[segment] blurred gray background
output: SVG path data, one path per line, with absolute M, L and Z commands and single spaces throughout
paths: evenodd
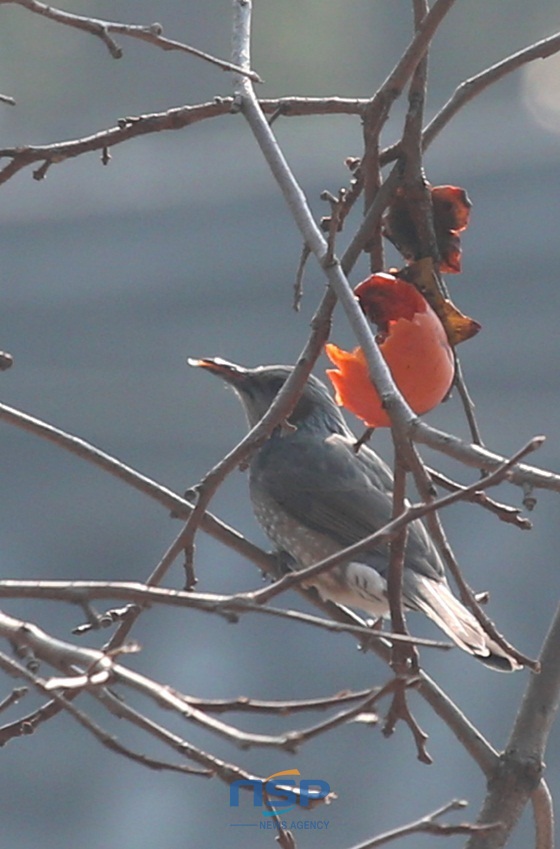
M 244 434 L 243 416 L 235 397 L 210 377 L 186 367 L 186 356 L 219 355 L 244 363 L 293 362 L 308 335 L 308 323 L 325 285 L 313 262 L 308 263 L 302 312 L 291 310 L 291 288 L 301 246 L 296 230 L 241 116 L 228 117 L 185 130 L 141 139 L 113 149 L 111 165 L 103 168 L 96 153 L 51 168 L 41 184 L 24 171 L 1 189 L 2 348 L 14 354 L 15 366 L 1 378 L 4 400 L 86 439 L 181 493 Z M 507 454 L 538 432 L 549 437 L 534 462 L 560 471 L 558 288 L 560 63 L 553 58 L 511 76 L 466 107 L 433 145 L 425 161 L 431 182 L 466 186 L 474 204 L 471 227 L 464 236 L 464 272 L 449 283 L 458 306 L 483 323 L 483 331 L 459 351 L 488 447 Z M 272 835 L 233 827 L 227 788 L 217 781 L 150 772 L 107 751 L 67 717 L 59 717 L 28 738 L 13 741 L 1 752 L 0 817 L 4 844 L 21 847 L 186 847 L 271 845 Z M 88 464 L 5 424 L 1 457 L 4 492 L 0 523 L 3 576 L 17 578 L 143 580 L 180 526 L 161 508 Z M 2 6 L 1 92 L 16 97 L 17 107 L 0 106 L 2 145 L 63 141 L 115 125 L 118 118 L 231 94 L 229 75 L 196 59 L 120 38 L 126 55 L 115 62 L 99 40 L 43 20 L 18 7 Z M 378 729 L 355 725 L 311 742 L 296 757 L 266 749 L 241 752 L 164 714 L 160 718 L 197 745 L 264 775 L 291 768 L 329 782 L 340 798 L 319 815 L 331 821 L 328 831 L 299 833 L 299 846 L 345 847 L 424 814 L 456 796 L 471 801 L 465 818 L 476 816 L 485 784 L 476 766 L 422 701 L 412 697 L 415 713 L 430 736 L 431 768 L 419 763 L 407 728 L 386 741 Z M 193 613 L 156 609 L 144 617 L 134 633 L 144 649 L 129 665 L 199 697 L 311 698 L 383 682 L 388 674 L 379 662 L 358 652 L 354 641 L 263 617 L 247 617 L 235 626 Z M 253 64 L 265 80 L 258 94 L 369 96 L 384 79 L 411 36 L 409 0 L 357 0 L 344 4 L 305 0 L 255 0 Z M 539 492 L 532 533 L 520 531 L 469 505 L 448 510 L 446 529 L 472 586 L 491 591 L 490 613 L 512 641 L 529 654 L 536 655 L 559 597 L 557 496 Z M 461 81 L 513 51 L 560 28 L 560 14 L 556 0 L 473 0 L 456 4 L 433 44 L 429 117 Z M 343 160 L 362 151 L 358 118 L 279 119 L 275 130 L 317 216 L 326 213 L 318 195 L 348 182 Z M 529 673 L 496 675 L 460 653 L 423 652 L 423 663 L 497 749 L 504 745 Z M 161 21 L 168 36 L 228 58 L 231 14 L 230 2 L 69 2 L 66 10 L 129 22 Z M 229 592 L 261 585 L 255 568 L 201 534 L 198 547 L 199 590 Z M 234 473 L 216 498 L 213 511 L 259 543 L 266 544 L 250 512 L 244 474 Z M 12 603 L 4 608 L 68 639 L 81 611 L 52 604 Z M 428 417 L 437 426 L 467 436 L 459 401 L 454 398 Z M 231 716 L 243 728 L 272 730 L 310 724 L 317 716 L 262 720 Z M 557 802 L 560 798 L 559 729 L 554 730 L 547 757 L 548 779 Z M 138 749 L 163 756 L 153 744 L 114 724 L 110 730 Z M 397 139 L 404 113 L 397 107 L 384 135 L 387 144 Z M 468 473 L 426 451 L 427 460 L 466 480 Z M 511 846 L 529 846 L 531 822 L 527 815 Z M 334 339 L 341 344 L 352 343 L 343 316 L 337 315 Z M 438 637 L 431 625 L 411 616 L 414 633 Z M 519 490 L 502 486 L 499 495 L 519 505 Z M 394 845 L 431 847 L 431 839 L 413 838 Z M 31 695 L 7 720 L 38 703 Z M 388 456 L 386 437 L 376 437 L 373 445 Z M 180 586 L 184 575 L 177 565 L 169 584 Z M 357 283 L 367 270 L 363 263 L 351 277 Z M 107 633 L 81 641 L 99 645 Z

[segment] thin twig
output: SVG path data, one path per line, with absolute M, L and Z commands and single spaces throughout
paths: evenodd
M 183 528 L 176 538 L 171 544 L 145 583 L 145 587 L 157 587 L 184 547 L 183 539 L 185 532 L 185 528 Z M 119 625 L 106 645 L 103 650 L 109 652 L 114 650 L 123 644 L 125 640 L 128 636 L 134 624 L 143 610 L 143 606 L 137 606 L 134 610 L 130 610 L 127 616 L 120 621 Z
M 388 176 L 378 189 L 372 202 L 366 212 L 360 225 L 347 248 L 341 261 L 341 266 L 346 275 L 351 270 L 373 234 L 379 227 L 382 215 L 390 202 L 400 182 L 400 167 L 397 163 L 393 168 Z
M 468 804 L 461 800 L 454 800 L 429 814 L 407 825 L 402 826 L 359 844 L 355 845 L 352 849 L 374 849 L 402 837 L 417 833 L 425 833 L 435 836 L 450 836 L 456 834 L 469 834 L 478 833 L 484 836 L 497 827 L 496 823 L 483 826 L 472 824 L 447 825 L 436 822 L 436 819 L 451 811 L 463 809 Z
M 484 446 L 482 435 L 475 413 L 475 404 L 471 396 L 466 383 L 461 363 L 456 350 L 454 348 L 455 358 L 455 371 L 453 384 L 457 389 L 463 408 L 469 429 L 472 443 L 477 445 Z
M 171 710 L 186 720 L 228 740 L 243 749 L 255 746 L 280 748 L 289 751 L 296 751 L 301 737 L 305 740 L 305 732 L 298 731 L 275 735 L 246 732 L 207 714 L 190 704 L 185 696 L 181 696 L 159 683 L 114 661 L 101 651 L 77 647 L 61 640 L 53 638 L 37 626 L 0 613 L 0 634 L 15 646 L 31 649 L 36 657 L 64 672 L 77 667 L 75 688 L 70 678 L 41 681 L 40 686 L 43 691 L 50 693 L 62 687 L 70 687 L 75 691 L 88 690 L 94 693 L 110 681 L 128 686 L 161 706 Z
M 513 525 L 519 528 L 528 530 L 532 528 L 532 522 L 526 517 L 521 515 L 521 509 L 497 501 L 491 498 L 483 490 L 479 490 L 466 499 L 466 500 L 482 507 L 497 516 L 502 521 Z M 464 486 L 452 480 L 440 472 L 426 466 L 427 471 L 434 483 L 449 491 L 456 491 L 460 489 L 464 490 Z
M 6 710 L 13 705 L 18 703 L 27 693 L 28 691 L 26 687 L 19 687 L 21 688 L 16 688 L 7 696 L 0 702 L 0 713 Z
M 335 633 L 346 632 L 367 640 L 393 640 L 446 650 L 452 647 L 449 643 L 388 632 L 376 633 L 364 624 L 358 624 L 354 621 L 333 621 L 295 610 L 265 607 L 261 603 L 251 602 L 247 596 L 233 595 L 223 595 L 182 591 L 134 582 L 56 581 L 25 581 L 1 580 L 0 585 L 0 598 L 33 598 L 41 600 L 56 600 L 82 605 L 93 600 L 112 598 L 126 601 L 141 608 L 156 604 L 197 610 L 222 616 L 229 621 L 237 621 L 239 616 L 252 613 L 286 619 L 295 623 L 309 624 Z M 122 639 L 109 642 L 102 650 L 108 653 L 116 650 L 122 643 Z M 86 632 L 82 627 L 80 633 Z
M 321 698 L 292 700 L 265 700 L 242 697 L 230 700 L 216 699 L 206 699 L 188 696 L 189 703 L 209 713 L 233 712 L 275 714 L 286 716 L 293 713 L 311 710 L 325 710 L 338 706 L 358 701 L 362 702 L 374 694 L 379 688 L 371 688 L 360 691 L 344 691 L 331 696 Z
M 364 154 L 359 167 L 355 170 L 352 188 L 347 194 L 346 213 L 350 210 L 352 204 L 358 196 L 363 184 L 364 204 L 364 219 L 371 205 L 379 198 L 380 189 L 383 183 L 379 160 L 379 141 L 382 125 L 375 118 L 369 109 L 365 112 L 363 124 Z M 372 273 L 384 270 L 384 248 L 382 234 L 381 215 L 375 217 L 362 249 L 369 253 L 369 266 Z
M 60 163 L 88 152 L 101 151 L 106 165 L 110 148 L 134 138 L 164 131 L 179 130 L 204 120 L 231 114 L 234 104 L 234 97 L 217 97 L 213 101 L 190 106 L 186 105 L 161 112 L 123 118 L 118 125 L 85 137 L 46 145 L 30 145 L 0 149 L 0 157 L 13 160 L 0 171 L 0 184 L 6 182 L 23 168 L 36 162 L 44 162 L 48 165 Z M 288 97 L 280 99 L 267 99 L 260 101 L 261 107 L 267 115 L 281 107 L 285 116 L 348 114 L 360 115 L 364 104 L 368 102 L 357 99 Z
M 358 704 L 341 711 L 333 716 L 306 729 L 295 732 L 291 732 L 291 736 L 297 740 L 298 746 L 305 742 L 316 737 L 341 725 L 346 724 L 363 714 L 372 714 L 371 710 L 374 704 L 395 690 L 395 679 L 393 679 L 383 686 L 375 688 Z
M 507 655 L 521 665 L 529 668 L 536 672 L 540 671 L 538 662 L 519 651 L 498 631 L 495 625 L 482 608 L 473 591 L 463 576 L 457 560 L 449 543 L 441 522 L 436 514 L 429 514 L 428 519 L 428 526 L 434 540 L 458 588 L 461 599 L 477 620 L 490 639 L 503 649 Z
M 322 223 L 327 233 L 327 253 L 325 259 L 325 263 L 330 263 L 335 261 L 335 246 L 337 233 L 342 229 L 343 213 L 345 203 L 346 189 L 340 188 L 337 198 L 327 190 L 323 191 L 320 196 L 321 200 L 329 201 L 331 211 L 331 215 L 322 219 Z
M 306 263 L 310 255 L 310 251 L 306 244 L 303 244 L 301 254 L 296 273 L 296 275 L 293 287 L 293 307 L 294 311 L 299 312 L 303 295 L 303 280 Z
M 399 720 L 405 723 L 411 732 L 416 745 L 417 757 L 420 762 L 428 765 L 432 764 L 433 760 L 426 747 L 428 736 L 420 726 L 410 710 L 406 696 L 406 687 L 411 685 L 408 677 L 397 676 L 395 680 L 396 687 L 392 701 L 383 726 L 383 734 L 387 737 L 393 735 L 396 724 Z M 413 679 L 413 683 L 417 684 L 417 679 Z
M 47 691 L 54 704 L 68 713 L 83 727 L 87 730 L 105 747 L 114 752 L 153 770 L 180 772 L 184 774 L 210 777 L 213 773 L 208 769 L 193 768 L 182 764 L 174 764 L 165 762 L 135 751 L 124 745 L 115 737 L 107 732 L 84 712 L 75 706 L 72 701 L 61 694 L 46 690 L 44 681 L 36 677 L 23 666 L 0 651 L 0 667 L 7 673 L 14 677 L 22 678 L 44 695 Z
M 179 517 L 187 519 L 194 507 L 189 501 L 130 467 L 86 441 L 16 409 L 0 404 L 0 419 L 57 445 L 62 448 L 104 470 L 151 498 Z M 205 531 L 266 571 L 274 573 L 277 559 L 248 541 L 239 533 L 208 513 L 203 517 L 202 526 Z
M 393 537 L 390 543 L 390 550 L 387 580 L 387 596 L 391 618 L 391 624 L 393 632 L 409 635 L 403 609 L 402 592 L 403 576 L 408 525 L 404 523 L 400 530 Z M 406 510 L 406 472 L 395 444 L 394 484 L 393 497 L 392 518 L 397 520 Z M 412 646 L 408 652 L 405 648 L 395 646 L 392 666 L 396 674 L 404 675 L 411 669 L 417 672 L 418 664 L 418 658 Z
M 560 33 L 556 33 L 521 50 L 507 57 L 476 75 L 466 80 L 459 85 L 452 96 L 426 127 L 423 134 L 423 144 L 424 150 L 465 104 L 481 93 L 485 89 L 513 71 L 518 69 L 524 65 L 537 59 L 544 59 L 560 51 Z
M 193 55 L 219 67 L 225 71 L 234 71 L 238 73 L 245 73 L 249 78 L 258 83 L 262 82 L 261 78 L 255 71 L 244 69 L 227 61 L 220 59 L 194 47 L 164 37 L 162 24 L 156 23 L 146 25 L 124 24 L 70 13 L 45 4 L 36 0 L 0 0 L 0 5 L 19 5 L 31 12 L 45 17 L 60 24 L 87 32 L 101 39 L 106 45 L 113 58 L 121 58 L 123 54 L 122 50 L 108 33 L 115 33 L 141 40 L 167 51 L 180 51 Z
M 48 721 L 60 713 L 63 708 L 60 704 L 52 699 L 52 694 L 49 693 L 50 700 L 34 711 L 0 727 L 0 748 L 13 739 L 23 736 L 27 736 L 31 734 L 43 723 Z M 74 693 L 69 695 L 74 698 Z

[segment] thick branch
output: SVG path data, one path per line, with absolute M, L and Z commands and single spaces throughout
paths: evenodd
M 468 844 L 468 849 L 500 849 L 505 846 L 522 813 L 527 802 L 540 783 L 544 767 L 544 755 L 549 734 L 560 705 L 560 605 L 543 644 L 539 660 L 541 667 L 540 675 L 531 675 L 523 700 L 504 753 L 490 779 L 488 793 L 478 820 L 481 824 L 500 819 L 501 827 L 484 842 L 474 837 Z

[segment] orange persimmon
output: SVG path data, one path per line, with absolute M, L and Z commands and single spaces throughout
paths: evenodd
M 371 276 L 356 287 L 355 292 L 366 315 L 378 328 L 377 341 L 397 386 L 412 409 L 419 415 L 427 412 L 440 403 L 449 391 L 454 375 L 454 357 L 441 321 L 425 299 L 412 284 L 386 273 L 379 273 Z M 360 347 L 349 353 L 331 343 L 325 346 L 326 354 L 336 368 L 327 370 L 327 374 L 335 389 L 337 403 L 355 414 L 369 427 L 388 427 L 391 423 L 377 392 L 370 381 L 366 359 Z

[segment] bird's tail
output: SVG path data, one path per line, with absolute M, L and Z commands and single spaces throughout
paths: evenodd
M 415 607 L 422 611 L 438 625 L 460 648 L 481 660 L 485 665 L 498 671 L 510 672 L 521 668 L 520 663 L 488 637 L 476 619 L 452 593 L 446 582 L 434 580 L 422 575 L 414 575 L 414 589 L 406 587 L 405 594 Z

